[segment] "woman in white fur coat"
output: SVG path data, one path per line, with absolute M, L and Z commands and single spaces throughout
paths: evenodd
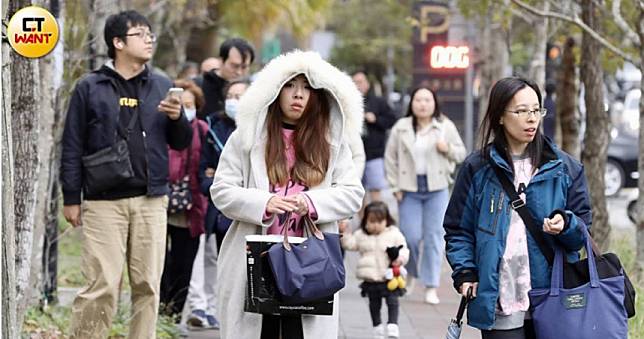
M 275 58 L 263 69 L 241 99 L 236 119 L 237 129 L 231 136 L 223 151 L 211 190 L 212 201 L 222 213 L 234 221 L 224 239 L 218 261 L 218 311 L 223 339 L 242 338 L 246 339 L 277 338 L 281 327 L 282 338 L 338 338 L 338 297 L 336 293 L 333 316 L 319 316 L 305 315 L 293 322 L 284 318 L 244 312 L 244 301 L 247 287 L 245 235 L 279 233 L 286 224 L 289 235 L 301 235 L 301 229 L 294 227 L 301 216 L 308 214 L 323 232 L 338 232 L 337 221 L 351 216 L 359 210 L 364 193 L 359 174 L 355 170 L 348 142 L 361 131 L 363 117 L 362 98 L 350 77 L 325 61 L 317 53 L 296 51 Z M 288 211 L 292 212 L 293 220 L 283 220 Z

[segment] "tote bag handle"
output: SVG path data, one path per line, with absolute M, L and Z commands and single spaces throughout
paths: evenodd
M 563 250 L 560 246 L 556 246 L 555 253 L 555 258 L 552 271 L 551 279 L 550 296 L 558 296 L 560 291 L 563 287 Z M 591 242 L 591 238 L 586 227 L 581 227 L 585 240 L 585 247 L 587 254 L 587 258 L 590 280 L 590 285 L 594 288 L 599 287 L 599 278 L 596 264 L 595 255 L 593 255 L 593 248 Z

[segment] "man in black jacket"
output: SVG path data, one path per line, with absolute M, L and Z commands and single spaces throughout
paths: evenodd
M 106 20 L 104 34 L 111 60 L 99 69 L 88 74 L 77 83 L 69 105 L 63 138 L 61 177 L 64 201 L 64 217 L 74 226 L 82 226 L 83 236 L 81 269 L 86 279 L 86 285 L 78 294 L 73 305 L 71 338 L 105 338 L 116 310 L 123 265 L 127 262 L 132 295 L 132 313 L 129 338 L 154 338 L 158 308 L 160 279 L 164 263 L 168 194 L 168 145 L 174 149 L 185 149 L 192 139 L 192 129 L 183 112 L 179 99 L 165 96 L 172 84 L 170 80 L 150 71 L 146 64 L 152 56 L 155 36 L 147 19 L 135 11 L 126 11 L 111 16 Z M 109 148 L 122 140 L 126 140 L 132 171 L 130 177 L 117 182 L 112 179 L 106 182 L 88 180 L 90 167 L 84 165 L 83 158 Z
M 204 108 L 201 113 L 203 119 L 210 114 L 223 111 L 225 99 L 223 94 L 223 90 L 227 83 L 233 80 L 247 76 L 250 71 L 250 66 L 254 60 L 254 51 L 251 45 L 245 40 L 238 38 L 234 38 L 224 41 L 220 47 L 220 56 L 222 63 L 220 67 L 204 73 L 201 85 L 206 101 Z
M 396 117 L 391 109 L 385 100 L 375 95 L 370 89 L 370 84 L 365 71 L 357 71 L 352 74 L 353 80 L 357 87 L 364 97 L 364 113 L 366 132 L 362 137 L 366 156 L 366 163 L 362 181 L 365 190 L 369 190 L 371 201 L 376 201 L 381 200 L 381 196 L 380 191 L 388 187 L 384 170 L 384 153 L 386 142 L 386 133 L 396 121 Z

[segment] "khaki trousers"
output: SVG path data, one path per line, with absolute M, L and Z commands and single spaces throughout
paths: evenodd
M 167 220 L 168 197 L 151 197 L 141 196 L 116 200 L 84 201 L 82 207 L 82 232 L 83 236 L 81 269 L 86 281 L 86 286 L 78 292 L 72 308 L 71 338 L 85 339 L 106 338 L 117 308 L 118 293 L 124 265 L 126 262 L 131 288 L 131 313 L 129 338 L 144 339 L 155 338 L 156 324 L 159 302 L 160 281 L 164 264 Z

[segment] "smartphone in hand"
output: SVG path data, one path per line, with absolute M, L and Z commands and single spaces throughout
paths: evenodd
M 174 88 L 170 88 L 167 93 L 166 98 L 174 101 L 175 100 L 180 103 L 181 101 L 181 96 L 184 90 L 183 88 L 173 87 Z

